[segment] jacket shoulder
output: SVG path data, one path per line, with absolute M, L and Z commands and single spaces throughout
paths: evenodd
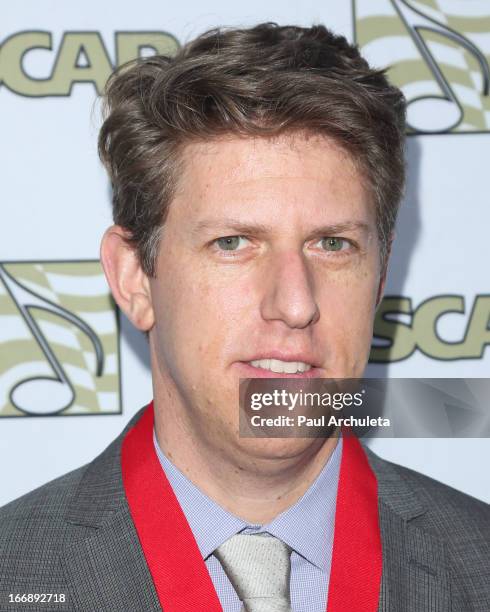
M 44 603 L 42 607 L 47 611 L 67 612 L 75 609 L 74 601 L 73 584 L 66 572 L 67 559 L 78 549 L 78 544 L 90 539 L 119 512 L 128 510 L 123 486 L 120 459 L 121 444 L 126 432 L 142 416 L 145 406 L 128 422 L 121 433 L 92 461 L 53 480 L 12 501 L 0 509 L 0 611 L 35 610 L 40 609 L 39 604 L 17 603 L 11 599 L 13 594 L 54 593 L 63 594 L 63 599 L 51 604 Z
M 381 457 L 373 451 L 362 441 L 362 445 L 366 453 L 369 463 L 377 478 L 380 497 L 401 512 L 407 499 L 416 499 L 424 508 L 429 515 L 442 517 L 449 521 L 455 520 L 460 521 L 462 516 L 469 516 L 487 526 L 490 520 L 490 508 L 489 504 L 418 471 L 390 461 Z M 401 495 L 404 500 L 399 500 Z
M 61 561 L 65 547 L 89 536 L 109 517 L 126 505 L 122 479 L 120 461 L 121 444 L 127 430 L 139 419 L 145 408 L 142 408 L 126 425 L 122 432 L 92 461 L 53 480 L 8 503 L 0 509 L 0 610 L 4 609 L 6 593 L 19 592 L 33 592 L 33 588 L 51 589 L 56 592 L 55 587 L 64 584 L 64 576 Z
M 480 528 L 485 530 L 485 537 L 488 541 L 490 534 L 490 505 L 485 502 L 426 475 L 404 466 L 389 462 L 393 468 L 421 500 L 427 508 L 426 519 L 431 518 L 435 526 L 451 525 L 456 523 L 461 530 L 469 530 L 473 533 Z M 468 520 L 464 520 L 465 516 Z
M 0 509 L 0 610 L 32 609 L 32 604 L 15 604 L 10 601 L 12 596 L 32 593 L 54 593 L 64 598 L 56 605 L 59 612 L 70 608 L 64 576 L 60 561 L 60 553 L 67 539 L 67 530 L 69 526 L 63 518 L 87 467 L 85 465 L 47 483 L 12 501 Z M 43 604 L 50 610 L 49 604 Z
M 490 505 L 419 472 L 383 459 L 367 448 L 368 459 L 378 480 L 379 502 L 389 508 L 406 524 L 406 533 L 414 535 L 420 529 L 429 539 L 415 539 L 419 546 L 423 542 L 438 541 L 445 552 L 453 595 L 459 594 L 467 609 L 490 610 L 490 591 L 488 583 L 488 569 L 490 561 Z
M 44 516 L 52 520 L 58 515 L 62 515 L 82 478 L 89 464 L 85 464 L 48 482 L 0 507 L 0 538 L 7 525 L 28 520 L 41 520 Z
M 121 433 L 109 443 L 107 447 L 91 461 L 23 495 L 0 508 L 0 547 L 8 532 L 12 535 L 16 528 L 21 528 L 27 523 L 56 523 L 64 518 L 69 510 L 73 519 L 72 523 L 77 524 L 78 520 L 74 506 L 80 507 L 80 515 L 93 511 L 93 515 L 102 514 L 100 500 L 112 499 L 120 495 L 120 464 L 119 459 L 121 443 L 125 434 L 142 415 L 145 406 L 128 422 Z

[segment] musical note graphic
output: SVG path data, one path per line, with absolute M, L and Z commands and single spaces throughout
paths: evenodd
M 40 376 L 27 378 L 17 383 L 10 392 L 10 400 L 13 406 L 24 413 L 32 415 L 49 414 L 56 414 L 68 408 L 75 399 L 75 390 L 69 378 L 31 313 L 31 309 L 43 310 L 56 315 L 78 327 L 90 340 L 94 349 L 96 360 L 96 376 L 101 376 L 103 371 L 104 356 L 101 342 L 97 335 L 88 324 L 73 313 L 28 289 L 17 280 L 0 263 L 0 278 L 22 317 L 47 360 L 53 372 L 53 376 Z
M 423 95 L 409 101 L 407 105 L 407 122 L 410 128 L 422 133 L 437 133 L 446 132 L 455 128 L 461 123 L 464 117 L 464 110 L 421 34 L 422 31 L 435 33 L 441 35 L 464 48 L 476 58 L 482 74 L 482 95 L 488 96 L 490 83 L 490 68 L 484 55 L 470 40 L 455 30 L 424 14 L 419 10 L 413 7 L 405 0 L 390 0 L 433 76 L 441 92 L 439 95 Z

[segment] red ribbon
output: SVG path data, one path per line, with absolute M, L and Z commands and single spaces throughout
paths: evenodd
M 140 419 L 126 434 L 123 441 L 121 455 L 122 478 L 130 511 L 162 608 L 167 612 L 193 612 L 204 609 L 208 612 L 223 612 L 213 584 L 192 532 L 173 490 L 160 464 L 153 445 L 153 426 L 154 418 L 153 403 L 150 403 Z M 358 439 L 344 430 L 342 456 L 336 506 L 335 527 L 327 612 L 377 612 L 381 574 L 381 542 L 378 519 L 377 482 Z
M 350 429 L 344 427 L 342 455 L 337 495 L 332 559 L 327 607 L 327 612 L 376 612 L 378 608 L 382 566 L 382 550 L 378 511 L 377 480 L 369 465 L 366 455 L 359 441 Z

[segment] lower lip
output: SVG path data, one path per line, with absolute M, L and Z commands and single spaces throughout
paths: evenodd
M 314 367 L 305 372 L 293 374 L 291 373 L 278 373 L 261 368 L 255 367 L 248 363 L 244 362 L 235 362 L 240 371 L 240 378 L 297 378 L 301 379 L 318 378 L 324 378 L 325 374 L 322 369 Z

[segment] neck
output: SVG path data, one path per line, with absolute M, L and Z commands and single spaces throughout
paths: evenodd
M 225 436 L 219 430 L 204 432 L 202 423 L 195 425 L 187 419 L 184 407 L 175 408 L 177 403 L 169 400 L 168 388 L 165 403 L 155 392 L 155 427 L 158 444 L 163 452 L 186 477 L 219 505 L 247 522 L 255 524 L 266 524 L 297 501 L 303 495 L 319 474 L 330 457 L 338 441 L 336 437 L 325 439 L 261 439 L 259 453 L 256 439 L 240 439 L 240 444 L 227 444 Z M 268 443 L 272 443 L 266 454 L 263 453 Z

